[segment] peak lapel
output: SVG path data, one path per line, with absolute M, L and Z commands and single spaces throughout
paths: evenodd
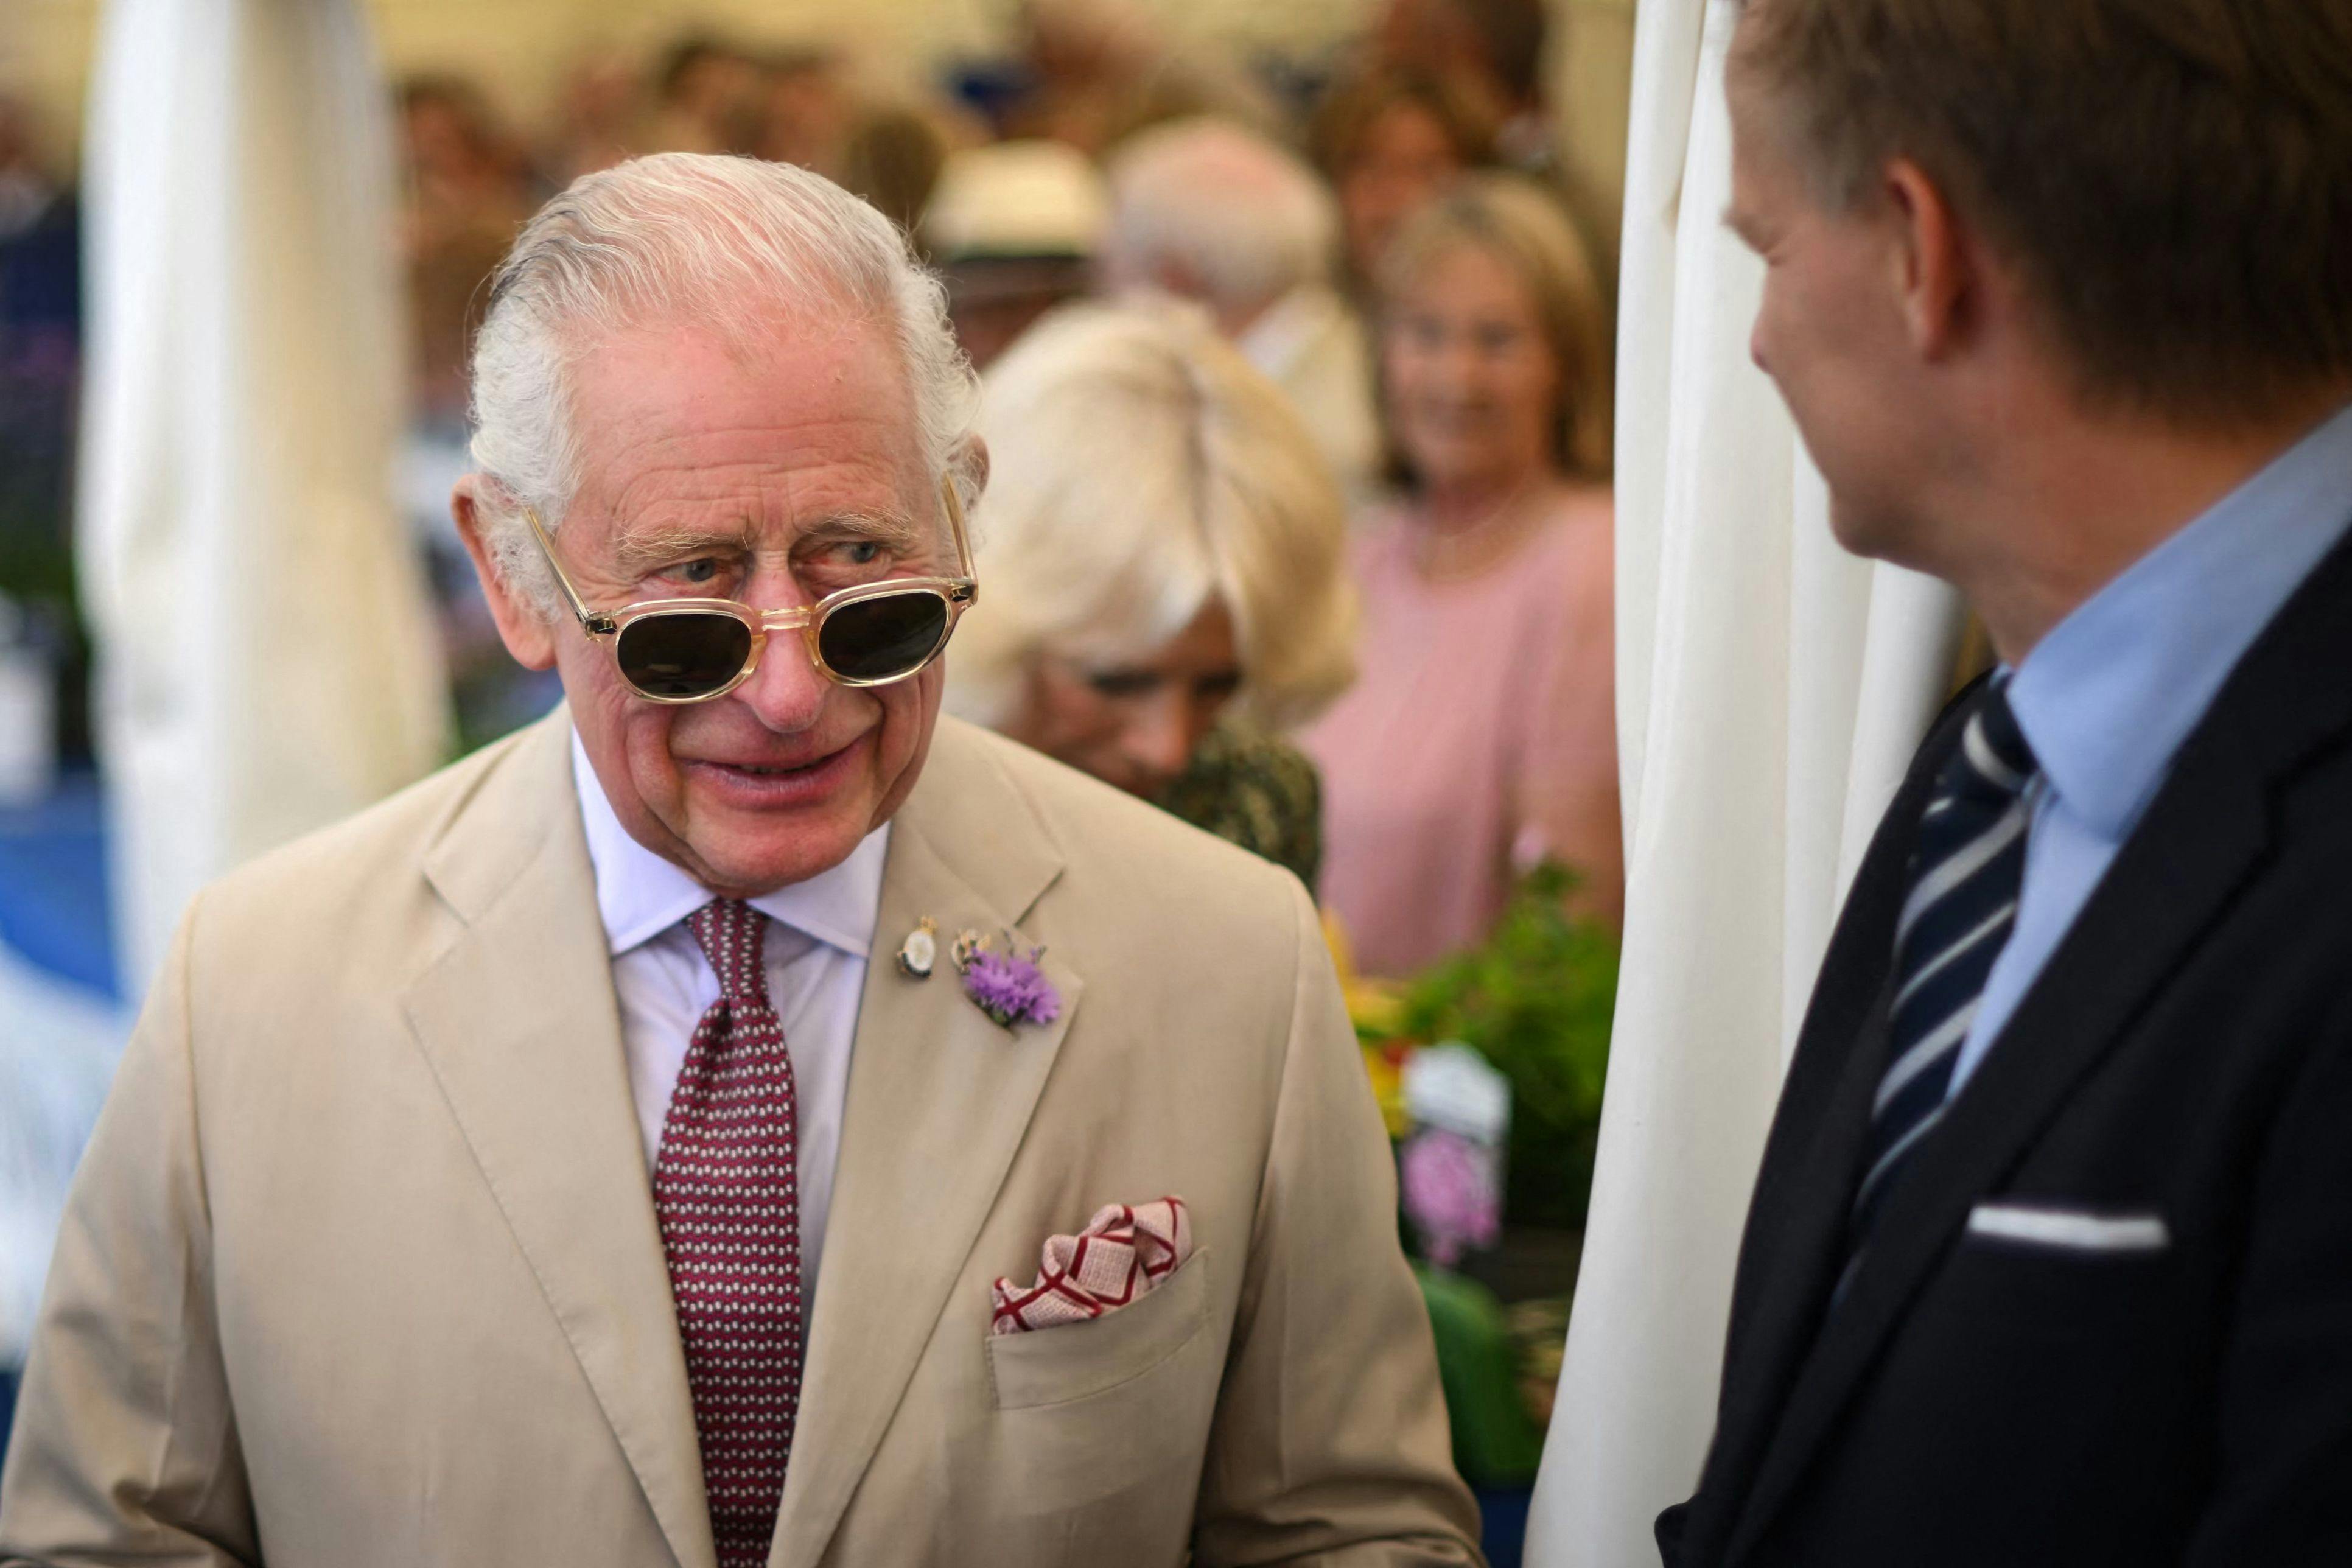
M 427 875 L 465 923 L 464 934 L 412 987 L 406 1006 L 420 1048 L 643 1489 L 681 1568 L 710 1568 L 715 1560 L 702 1485 L 698 1445 L 663 1250 L 632 1104 L 590 860 L 571 795 L 568 717 L 562 710 L 521 739 L 449 824 L 427 858 Z
M 812 1568 L 823 1555 L 889 1423 L 1013 1158 L 1079 1001 L 1080 981 L 1049 951 L 1042 965 L 1063 1000 L 1055 1024 L 1000 1028 L 964 995 L 946 947 L 958 931 L 1012 931 L 1061 868 L 1059 850 L 983 741 L 943 719 L 922 782 L 896 820 L 854 1051 L 827 1243 L 812 1311 L 806 1373 L 791 1468 L 771 1561 L 786 1568 Z M 940 960 L 929 980 L 908 978 L 892 962 L 898 938 L 928 914 L 939 923 Z

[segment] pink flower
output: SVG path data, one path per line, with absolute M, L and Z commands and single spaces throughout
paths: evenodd
M 1401 1182 L 1404 1212 L 1420 1236 L 1428 1258 L 1442 1267 L 1452 1267 L 1465 1250 L 1491 1248 L 1499 1237 L 1500 1206 L 1497 1152 L 1451 1132 L 1430 1127 L 1407 1142 L 1402 1154 Z

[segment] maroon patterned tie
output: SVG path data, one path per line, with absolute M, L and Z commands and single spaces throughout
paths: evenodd
M 794 1083 L 782 1026 L 768 994 L 762 957 L 766 918 L 741 900 L 719 900 L 689 916 L 689 926 L 719 980 L 720 994 L 696 1028 L 667 1110 L 653 1181 L 691 1391 L 719 1568 L 756 1568 L 766 1563 L 785 1479 L 800 1389 L 803 1317 L 800 1276 Z

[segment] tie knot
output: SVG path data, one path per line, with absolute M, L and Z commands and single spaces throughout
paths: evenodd
M 1994 683 L 1964 727 L 1960 745 L 1947 771 L 1946 781 L 1954 793 L 2005 802 L 2020 796 L 2038 771 L 2038 763 L 2017 721 L 2007 697 L 2007 679 Z
M 766 918 L 744 900 L 724 899 L 712 900 L 688 918 L 689 927 L 719 980 L 721 1000 L 735 1006 L 749 1004 L 769 1006 L 763 963 Z

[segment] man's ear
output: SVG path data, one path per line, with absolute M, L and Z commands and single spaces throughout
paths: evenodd
M 481 475 L 470 474 L 459 479 L 452 493 L 451 509 L 456 526 L 474 565 L 499 636 L 512 657 L 528 669 L 544 670 L 555 663 L 555 626 L 543 616 L 536 601 L 527 593 L 509 583 L 484 531 L 487 520 L 483 503 L 485 482 Z
M 964 437 L 952 462 L 957 469 L 969 482 L 972 505 L 976 506 L 983 494 L 992 471 L 992 458 L 984 438 L 975 431 Z
M 1948 359 L 1979 329 L 1984 299 L 1983 258 L 1976 239 L 1934 179 L 1916 163 L 1898 156 L 1885 166 L 1881 193 L 1892 228 L 1891 281 L 1913 349 L 1929 362 Z

